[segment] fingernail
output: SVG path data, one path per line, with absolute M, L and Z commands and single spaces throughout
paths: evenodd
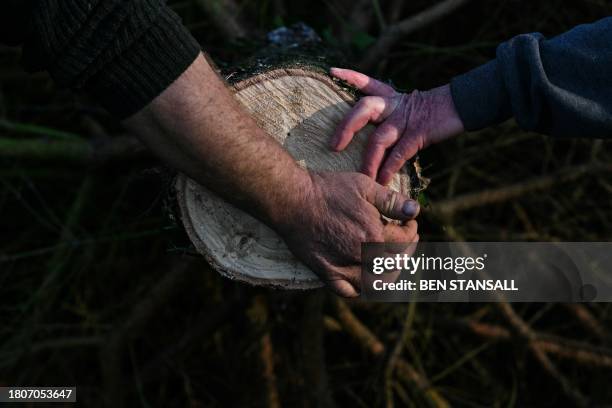
M 413 200 L 410 200 L 405 202 L 402 208 L 402 211 L 404 215 L 410 218 L 415 218 L 419 211 L 419 206 L 417 202 Z

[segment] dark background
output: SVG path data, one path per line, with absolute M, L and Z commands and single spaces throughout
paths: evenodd
M 46 74 L 28 75 L 21 70 L 19 49 L 0 48 L 0 385 L 77 385 L 80 405 L 145 407 L 264 406 L 368 406 L 546 406 L 612 403 L 610 335 L 611 308 L 606 304 L 567 305 L 557 304 L 423 304 L 395 305 L 342 302 L 324 291 L 290 293 L 251 288 L 222 278 L 192 252 L 185 237 L 168 214 L 169 173 L 156 160 L 136 149 L 121 127 L 85 96 L 56 89 Z M 521 131 L 512 121 L 496 127 L 465 135 L 431 148 L 420 155 L 425 175 L 433 180 L 422 201 L 427 207 L 419 220 L 422 240 L 610 241 L 612 185 L 608 176 L 612 150 L 609 141 L 575 138 L 559 140 Z M 473 1 L 444 18 L 400 39 L 370 73 L 389 80 L 402 89 L 428 89 L 493 58 L 497 44 L 517 34 L 538 31 L 551 36 L 611 14 L 612 2 L 603 0 Z M 339 47 L 356 67 L 385 28 L 431 6 L 434 2 L 381 0 L 275 1 L 184 0 L 170 3 L 219 67 L 229 66 L 260 48 L 266 31 L 301 21 L 313 27 L 331 47 Z M 108 150 L 119 142 L 126 150 Z

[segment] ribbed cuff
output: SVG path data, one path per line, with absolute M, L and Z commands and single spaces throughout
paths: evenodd
M 508 94 L 505 88 L 497 60 L 493 60 L 488 63 L 452 79 L 451 84 L 451 92 L 455 106 L 466 130 L 477 130 L 503 122 L 513 116 Z
M 140 110 L 161 93 L 179 77 L 191 64 L 199 54 L 201 50 L 197 42 L 182 24 L 179 17 L 167 7 L 163 7 L 155 20 L 148 29 L 135 41 L 119 55 L 110 61 L 83 85 L 83 89 L 90 94 L 113 115 L 121 119 L 131 116 Z

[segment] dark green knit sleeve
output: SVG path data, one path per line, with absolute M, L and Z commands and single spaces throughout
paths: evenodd
M 182 24 L 180 18 L 161 0 L 34 0 L 28 18 L 29 29 L 23 46 L 24 64 L 29 71 L 47 70 L 60 87 L 84 90 L 113 114 L 121 119 L 136 113 L 169 86 L 195 59 L 200 51 L 199 45 Z

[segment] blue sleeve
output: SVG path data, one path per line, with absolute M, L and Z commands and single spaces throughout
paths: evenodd
M 559 36 L 548 40 L 538 33 L 520 35 L 497 47 L 496 59 L 467 73 L 454 78 L 451 82 L 451 89 L 454 102 L 467 130 L 475 130 L 499 123 L 513 116 L 523 129 L 556 136 L 593 137 L 612 137 L 612 16 L 592 24 L 579 26 Z

